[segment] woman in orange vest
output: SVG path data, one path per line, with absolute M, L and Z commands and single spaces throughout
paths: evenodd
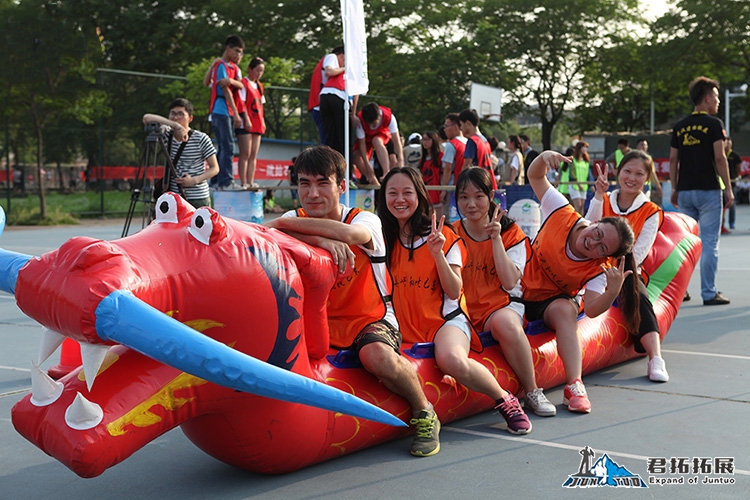
M 462 217 L 457 226 L 458 233 L 464 242 L 468 253 L 467 263 L 462 270 L 468 313 L 473 326 L 478 331 L 490 331 L 493 337 L 499 344 L 505 358 L 525 390 L 524 401 L 526 408 L 541 416 L 555 416 L 556 408 L 546 398 L 541 388 L 537 387 L 530 344 L 523 328 L 524 307 L 522 301 L 521 279 L 530 250 L 529 240 L 519 226 L 493 201 L 494 193 L 489 172 L 480 168 L 471 168 L 462 171 L 458 178 L 456 190 L 459 213 Z
M 658 323 L 644 283 L 647 277 L 642 274 L 641 266 L 651 250 L 658 231 L 663 221 L 663 211 L 644 194 L 643 187 L 651 178 L 654 168 L 653 159 L 647 154 L 638 150 L 632 150 L 623 157 L 616 171 L 619 188 L 607 194 L 609 185 L 606 167 L 604 172 L 598 172 L 595 195 L 585 217 L 590 220 L 598 220 L 604 217 L 620 216 L 628 220 L 636 236 L 633 251 L 633 255 L 639 280 L 640 310 L 640 323 L 637 330 L 632 331 L 634 348 L 638 353 L 647 353 L 649 359 L 647 371 L 648 378 L 655 382 L 667 382 L 669 378 L 665 362 L 661 356 Z
M 394 280 L 393 299 L 394 309 L 401 329 L 404 342 L 434 342 L 435 360 L 441 370 L 469 389 L 486 394 L 495 401 L 495 407 L 507 422 L 508 431 L 514 434 L 528 434 L 532 427 L 517 398 L 503 389 L 487 368 L 468 356 L 471 342 L 478 339 L 470 324 L 466 311 L 461 270 L 466 260 L 466 251 L 463 242 L 450 224 L 444 224 L 444 216 L 437 221 L 424 183 L 419 172 L 409 167 L 398 167 L 388 172 L 383 181 L 379 195 L 378 214 L 382 219 L 387 251 L 387 258 Z
M 552 151 L 545 151 L 534 160 L 527 171 L 527 178 L 541 204 L 543 223 L 532 245 L 532 254 L 525 268 L 523 279 L 523 295 L 527 321 L 542 320 L 556 335 L 558 353 L 563 363 L 567 382 L 564 389 L 563 402 L 573 412 L 590 413 L 591 404 L 582 381 L 582 355 L 580 334 L 577 327 L 577 318 L 580 306 L 576 296 L 585 286 L 584 313 L 593 318 L 607 311 L 618 296 L 628 329 L 636 329 L 638 324 L 638 299 L 634 279 L 626 280 L 633 272 L 625 269 L 625 256 L 631 253 L 634 240 L 633 230 L 625 219 L 618 217 L 607 217 L 596 223 L 591 223 L 576 212 L 565 197 L 551 185 L 546 177 L 546 172 L 563 162 L 570 163 L 573 159 Z

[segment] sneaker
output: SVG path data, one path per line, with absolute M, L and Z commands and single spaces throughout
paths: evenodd
M 721 229 L 721 234 L 731 234 L 731 231 L 725 227 L 723 225 Z
M 531 409 L 538 416 L 556 416 L 556 408 L 545 396 L 541 388 L 538 388 L 533 391 L 526 393 L 524 397 L 524 406 Z
M 669 376 L 666 367 L 665 361 L 661 357 L 655 356 L 648 362 L 648 369 L 647 373 L 650 380 L 654 382 L 666 382 L 669 380 Z
M 568 406 L 569 411 L 573 412 L 590 413 L 591 409 L 591 404 L 587 396 L 587 393 L 581 379 L 577 379 L 572 383 L 564 387 L 564 394 L 563 403 Z
M 528 434 L 532 429 L 532 425 L 527 416 L 521 407 L 518 399 L 513 394 L 508 394 L 495 408 L 503 417 L 507 424 L 507 431 L 513 434 Z
M 721 292 L 717 292 L 713 298 L 707 300 L 703 300 L 703 305 L 726 305 L 730 303 L 730 299 L 727 298 L 722 295 Z
M 683 302 L 689 301 L 691 300 L 691 296 L 689 292 L 687 291 L 686 290 L 683 300 Z
M 416 427 L 416 433 L 413 440 L 410 452 L 413 456 L 425 457 L 437 454 L 440 450 L 439 434 L 441 426 L 439 419 L 434 411 L 422 410 L 417 417 L 410 420 L 410 424 Z

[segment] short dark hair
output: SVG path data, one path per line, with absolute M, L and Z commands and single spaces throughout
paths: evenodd
M 445 119 L 455 124 L 458 124 L 459 122 L 459 115 L 456 113 L 451 113 L 447 115 L 446 115 Z
M 692 81 L 689 85 L 689 95 L 692 103 L 697 106 L 703 101 L 707 93 L 711 92 L 714 88 L 719 89 L 720 85 L 719 81 L 704 76 L 700 76 Z
M 302 151 L 296 158 L 294 162 L 294 168 L 298 175 L 303 174 L 326 177 L 335 176 L 337 184 L 341 183 L 345 178 L 346 172 L 346 160 L 339 152 L 325 145 L 321 145 L 308 148 Z
M 184 107 L 189 116 L 193 116 L 194 110 L 193 104 L 188 100 L 184 98 L 177 98 L 170 104 L 169 109 L 170 111 L 176 107 Z
M 333 54 L 340 55 L 345 53 L 344 46 L 345 45 L 338 45 L 340 46 L 336 46 L 332 51 Z
M 374 102 L 369 102 L 362 107 L 361 113 L 365 123 L 369 124 L 375 122 L 378 118 L 380 108 L 378 104 Z
M 623 137 L 624 138 L 620 138 L 617 143 L 618 145 L 622 145 L 629 146 L 629 141 L 628 139 Z
M 224 46 L 227 47 L 239 47 L 244 49 L 245 44 L 241 37 L 237 35 L 230 35 L 225 39 Z
M 465 109 L 460 113 L 458 117 L 459 121 L 464 122 L 469 122 L 476 127 L 479 123 L 479 117 L 476 111 L 472 109 Z
M 529 142 L 530 140 L 529 136 L 525 134 L 519 134 L 519 139 L 523 142 Z

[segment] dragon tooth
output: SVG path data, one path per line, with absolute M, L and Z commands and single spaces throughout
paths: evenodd
M 61 345 L 65 338 L 65 336 L 50 329 L 42 325 L 42 334 L 37 364 L 40 365 L 50 357 L 57 349 Z
M 101 422 L 103 418 L 103 410 L 98 404 L 88 401 L 79 391 L 65 413 L 65 421 L 70 428 L 77 430 L 85 430 L 93 428 Z
M 81 346 L 81 354 L 84 373 L 88 390 L 91 391 L 95 379 L 107 353 L 110 347 L 106 345 L 82 343 Z
M 38 407 L 48 406 L 56 401 L 60 396 L 64 389 L 64 385 L 60 382 L 55 381 L 46 373 L 39 368 L 39 366 L 32 361 L 31 379 L 32 385 L 32 395 L 30 399 L 31 403 Z

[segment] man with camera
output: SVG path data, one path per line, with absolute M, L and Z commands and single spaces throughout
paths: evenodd
M 184 198 L 195 207 L 210 206 L 210 195 L 207 181 L 219 173 L 216 151 L 210 139 L 206 134 L 196 130 L 191 130 L 189 126 L 193 119 L 193 104 L 185 98 L 178 98 L 173 101 L 169 108 L 169 119 L 165 118 L 159 115 L 151 114 L 144 115 L 143 120 L 144 124 L 154 123 L 167 126 L 171 130 L 163 135 L 162 139 L 176 171 L 176 175 L 165 175 L 165 179 L 169 179 L 169 184 L 164 186 L 164 190 L 180 193 L 180 187 L 184 192 Z

